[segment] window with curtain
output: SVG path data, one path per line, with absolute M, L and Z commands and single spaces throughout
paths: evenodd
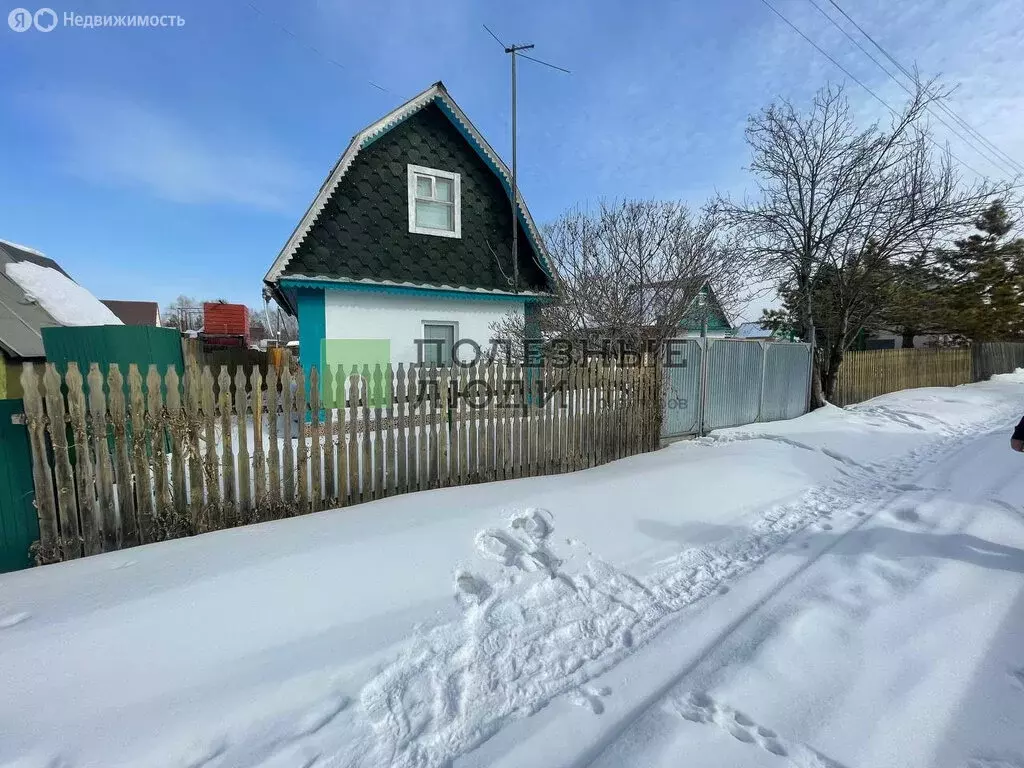
M 408 165 L 409 183 L 409 232 L 450 237 L 461 237 L 460 182 L 460 174 L 420 166 Z

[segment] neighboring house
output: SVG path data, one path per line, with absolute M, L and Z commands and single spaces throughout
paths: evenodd
M 54 326 L 122 324 L 120 320 L 86 290 L 73 281 L 55 261 L 30 248 L 0 240 L 0 399 L 21 397 L 22 391 L 20 383 L 21 364 L 25 362 L 43 362 L 44 356 L 41 328 Z
M 735 336 L 739 339 L 773 341 L 794 341 L 792 334 L 776 329 L 768 328 L 757 322 L 744 322 L 737 327 Z
M 730 321 L 712 287 L 708 280 L 700 280 L 700 288 L 696 292 L 680 324 L 681 329 L 685 332 L 680 337 L 700 337 L 704 334 L 708 337 L 717 338 L 732 336 L 734 331 Z
M 649 334 L 658 332 L 665 324 L 665 317 L 678 312 L 678 307 L 690 297 L 686 309 L 679 322 L 679 338 L 699 337 L 705 332 L 708 337 L 732 336 L 733 330 L 729 320 L 708 279 L 694 278 L 646 283 L 643 287 L 643 315 Z M 632 296 L 640 293 L 634 285 Z
M 855 350 L 904 349 L 904 338 L 902 334 L 895 334 L 891 331 L 881 330 L 869 331 L 865 330 L 860 333 L 851 346 Z M 951 345 L 953 336 L 941 334 L 922 334 L 913 336 L 913 348 L 941 347 Z
M 161 324 L 158 304 L 156 302 L 142 301 L 102 300 L 103 304 L 109 309 L 126 325 L 156 326 L 160 328 Z
M 512 313 L 529 323 L 536 303 L 553 297 L 552 271 L 541 236 L 520 194 L 518 202 L 518 287 L 513 285 L 511 190 L 511 172 L 447 92 L 440 81 L 354 136 L 265 277 L 265 282 L 281 307 L 298 317 L 300 357 L 304 369 L 321 362 L 322 340 L 369 340 L 392 362 L 418 362 L 417 339 L 434 339 L 440 342 L 421 345 L 424 361 L 451 360 L 452 345 L 460 338 L 471 339 L 485 348 L 493 335 L 491 324 Z M 468 344 L 457 351 L 460 358 L 473 357 Z

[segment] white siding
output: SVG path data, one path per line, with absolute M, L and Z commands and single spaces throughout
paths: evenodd
M 472 339 L 481 345 L 484 353 L 489 352 L 489 342 L 494 334 L 489 326 L 510 312 L 523 316 L 523 302 L 488 299 L 466 299 L 419 296 L 406 297 L 394 295 L 328 290 L 325 296 L 325 330 L 327 339 L 390 339 L 392 364 L 417 362 L 417 348 L 414 340 L 423 338 L 423 323 L 456 323 L 456 339 Z M 472 359 L 472 347 L 465 345 L 457 351 L 460 359 Z

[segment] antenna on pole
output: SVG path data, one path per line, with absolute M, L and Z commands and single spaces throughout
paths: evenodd
M 487 26 L 483 24 L 485 30 L 497 41 L 511 58 L 511 133 L 512 155 L 511 181 L 512 244 L 511 249 L 513 272 L 513 293 L 519 293 L 518 234 L 518 199 L 517 176 L 517 57 L 521 57 L 566 73 L 571 74 L 569 70 L 563 68 L 521 53 L 523 51 L 534 49 L 534 44 L 518 44 L 506 45 Z

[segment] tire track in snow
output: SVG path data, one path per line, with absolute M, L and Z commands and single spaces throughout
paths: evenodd
M 752 570 L 796 532 L 821 519 L 845 511 L 854 514 L 867 502 L 890 500 L 911 488 L 899 482 L 950 449 L 951 444 L 970 433 L 1006 422 L 1013 413 L 1008 406 L 983 423 L 943 428 L 941 436 L 894 461 L 889 468 L 869 467 L 827 450 L 820 451 L 852 470 L 825 489 L 812 490 L 799 502 L 770 510 L 739 543 L 682 552 L 642 581 L 594 557 L 587 558 L 579 568 L 566 569 L 549 539 L 554 528 L 552 515 L 544 510 L 527 510 L 513 517 L 506 531 L 488 529 L 477 535 L 478 556 L 499 562 L 507 573 L 494 585 L 464 570 L 456 573 L 456 594 L 466 614 L 461 622 L 439 626 L 417 637 L 361 691 L 361 704 L 377 736 L 377 751 L 364 762 L 373 765 L 383 757 L 393 765 L 414 768 L 444 766 L 489 738 L 510 720 L 531 715 L 555 697 L 573 691 L 611 667 L 657 633 L 677 612 L 719 591 L 725 583 Z M 708 647 L 707 655 L 759 608 L 757 604 Z M 762 604 L 824 554 L 823 550 L 768 595 Z M 679 682 L 685 672 L 665 687 L 665 693 Z M 849 528 L 854 531 L 868 516 L 862 516 Z M 797 447 L 818 450 L 792 441 Z

